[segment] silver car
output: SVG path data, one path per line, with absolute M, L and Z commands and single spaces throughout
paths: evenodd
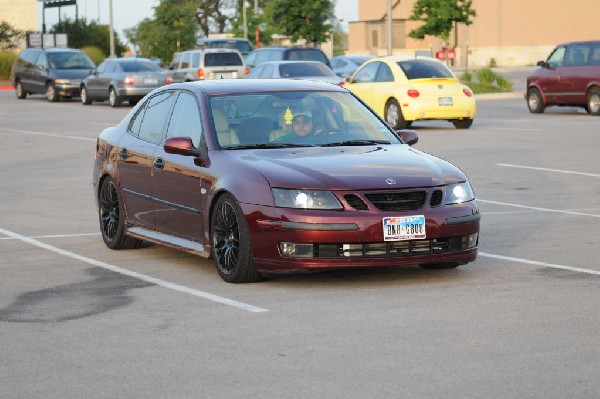
M 116 58 L 104 61 L 100 66 L 82 81 L 80 95 L 82 104 L 89 105 L 95 100 L 100 101 L 108 100 L 111 107 L 119 107 L 123 101 L 128 101 L 131 106 L 156 88 L 172 83 L 172 77 L 166 73 L 153 61 L 141 58 Z
M 253 69 L 248 76 L 249 79 L 270 79 L 274 78 L 295 79 L 301 79 L 325 82 L 335 84 L 340 86 L 344 86 L 344 80 L 338 76 L 326 65 L 319 61 L 271 61 L 262 63 Z
M 176 53 L 169 67 L 174 83 L 202 80 L 222 79 L 231 78 L 245 78 L 248 73 L 248 69 L 245 64 L 242 55 L 239 51 L 232 49 L 226 49 L 217 48 L 213 49 L 202 49 L 192 50 Z

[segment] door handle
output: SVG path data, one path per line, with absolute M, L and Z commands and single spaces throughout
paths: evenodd
M 128 157 L 129 156 L 128 151 L 126 148 L 124 148 L 120 151 L 119 156 L 121 160 L 126 160 Z
M 153 163 L 154 169 L 156 170 L 160 170 L 164 169 L 164 160 L 161 158 L 156 158 Z

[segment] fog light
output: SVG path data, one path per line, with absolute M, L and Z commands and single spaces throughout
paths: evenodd
M 293 257 L 308 258 L 313 257 L 313 244 L 293 243 L 287 242 L 283 242 L 279 244 L 282 255 L 286 257 Z
M 477 246 L 478 238 L 478 233 L 475 233 L 468 236 L 467 248 L 473 248 Z

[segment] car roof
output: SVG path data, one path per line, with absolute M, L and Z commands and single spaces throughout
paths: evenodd
M 561 43 L 556 46 L 566 46 L 570 45 L 593 44 L 599 44 L 600 42 L 600 41 L 596 40 L 592 40 L 588 41 L 578 41 Z
M 299 91 L 319 91 L 340 92 L 349 93 L 345 88 L 328 83 L 305 80 L 271 79 L 219 79 L 215 80 L 197 81 L 173 84 L 162 87 L 164 90 L 175 89 L 185 89 L 197 92 L 201 92 L 210 96 L 215 95 L 239 94 L 240 93 L 249 94 L 253 92 L 259 93 L 272 92 Z
M 82 51 L 78 49 L 68 48 L 27 48 L 27 50 L 37 50 L 49 52 L 75 52 L 79 53 L 82 52 Z
M 318 64 L 325 65 L 324 63 L 320 61 L 310 60 L 281 60 L 277 61 L 267 61 L 260 64 L 261 67 L 263 65 L 267 65 L 272 64 L 270 65 L 279 64 Z
M 249 40 L 248 39 L 240 38 L 201 38 L 197 40 L 197 42 L 201 42 L 206 41 L 206 42 L 223 41 L 236 41 L 249 42 Z

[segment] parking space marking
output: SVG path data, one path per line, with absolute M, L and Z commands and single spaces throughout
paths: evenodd
M 600 276 L 600 271 L 593 270 L 562 265 L 524 259 L 520 258 L 510 257 L 482 252 L 478 252 L 478 256 L 508 261 L 513 262 L 522 263 L 564 270 L 587 274 Z
M 600 177 L 600 174 L 573 171 L 547 168 L 527 166 L 508 164 L 499 163 L 498 166 L 526 169 L 542 171 L 548 172 L 552 172 L 568 174 L 573 174 L 591 177 Z
M 96 138 L 92 138 L 76 136 L 72 136 L 56 134 L 43 132 L 39 132 L 24 130 L 15 129 L 0 127 L 0 131 L 3 131 L 11 133 L 27 134 L 58 138 L 73 139 L 73 140 L 88 141 L 96 142 Z
M 267 312 L 270 310 L 240 302 L 213 294 L 172 283 L 125 269 L 100 261 L 82 256 L 22 235 L 0 228 L 0 234 L 13 238 L 37 247 L 86 263 L 108 270 L 145 281 L 156 285 L 209 300 L 213 302 L 229 306 L 254 313 Z
M 79 234 L 74 234 L 52 235 L 47 235 L 28 237 L 33 239 L 48 238 L 68 238 L 72 237 L 89 236 L 97 236 L 101 234 L 102 233 L 83 233 Z M 0 237 L 0 240 L 13 240 L 17 238 L 9 237 Z
M 600 214 L 593 214 L 574 211 L 560 210 L 545 208 L 538 207 L 534 207 L 522 205 L 509 203 L 494 201 L 477 198 L 478 202 L 494 204 L 514 207 L 532 210 L 547 212 L 567 214 L 581 216 L 586 216 L 591 217 L 600 218 Z

